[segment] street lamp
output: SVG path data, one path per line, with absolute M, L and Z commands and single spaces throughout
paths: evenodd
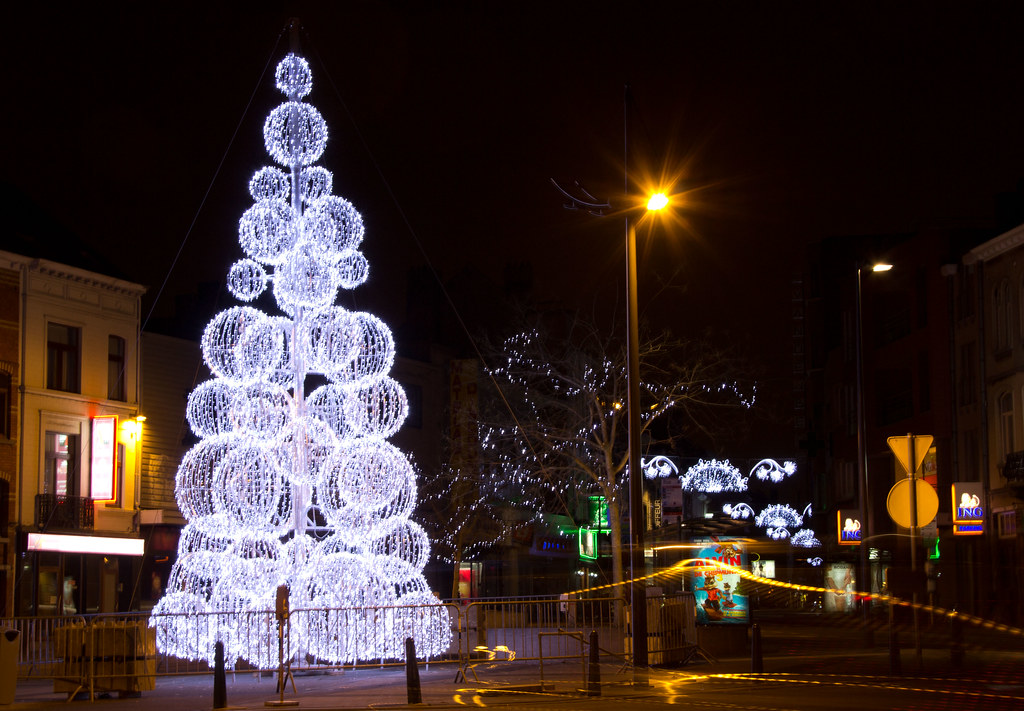
M 632 631 L 632 647 L 635 684 L 646 686 L 646 671 L 648 664 L 646 592 L 643 580 L 644 562 L 644 525 L 642 508 L 643 478 L 641 467 L 640 436 L 639 353 L 636 247 L 636 227 L 631 212 L 626 212 L 627 281 L 627 374 L 628 444 L 628 480 L 629 494 Z M 662 193 L 657 193 L 648 200 L 647 211 L 661 210 L 668 205 L 668 198 Z
M 862 273 L 865 265 L 858 263 L 856 279 L 855 326 L 855 388 L 857 428 L 857 470 L 859 507 L 864 518 L 863 534 L 860 542 L 861 585 L 866 585 L 868 595 L 872 594 L 868 550 L 868 543 L 873 529 L 870 508 L 868 475 L 866 457 L 866 425 L 864 405 L 863 352 Z M 892 269 L 892 264 L 876 263 L 868 266 L 872 272 L 885 272 Z M 866 623 L 870 598 L 866 597 L 862 606 Z M 871 631 L 869 626 L 865 625 L 869 647 Z

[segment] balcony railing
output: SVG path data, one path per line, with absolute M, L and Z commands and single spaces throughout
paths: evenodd
M 94 526 L 94 511 L 92 498 L 73 496 L 62 496 L 51 494 L 37 494 L 36 499 L 35 523 L 37 527 L 45 531 L 66 530 L 92 530 Z

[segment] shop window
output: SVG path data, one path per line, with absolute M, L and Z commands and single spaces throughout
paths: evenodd
M 49 323 L 47 327 L 47 389 L 77 393 L 81 391 L 80 382 L 81 340 L 81 329 L 56 323 Z
M 125 339 L 111 334 L 108 338 L 108 400 L 126 401 L 125 374 Z

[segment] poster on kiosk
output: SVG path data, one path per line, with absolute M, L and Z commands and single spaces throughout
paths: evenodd
M 698 624 L 749 624 L 748 594 L 743 586 L 743 579 L 737 569 L 747 569 L 748 556 L 742 544 L 737 540 L 714 537 L 695 541 L 699 546 L 695 553 L 692 588 L 695 598 Z

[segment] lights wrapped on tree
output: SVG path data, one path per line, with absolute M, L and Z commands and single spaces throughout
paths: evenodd
M 313 163 L 324 153 L 328 127 L 317 110 L 303 101 L 313 83 L 304 59 L 290 54 L 276 67 L 277 86 L 289 99 L 272 111 L 263 128 L 267 152 L 282 166 L 257 170 L 248 187 L 254 202 L 239 221 L 239 241 L 245 256 L 228 269 L 228 289 L 240 301 L 252 302 L 269 288 L 285 316 L 272 316 L 250 306 L 233 306 L 213 318 L 202 335 L 202 354 L 214 377 L 191 392 L 185 412 L 190 426 L 200 440 L 184 457 L 176 475 L 176 499 L 187 521 L 166 590 L 150 617 L 162 652 L 213 663 L 215 643 L 223 641 L 229 666 L 239 659 L 263 668 L 277 665 L 277 642 L 266 634 L 279 584 L 290 587 L 291 607 L 288 653 L 297 660 L 309 656 L 335 663 L 405 657 L 404 640 L 412 635 L 419 654 L 432 657 L 447 650 L 451 636 L 447 614 L 427 587 L 423 574 L 430 550 L 426 532 L 410 518 L 416 499 L 416 475 L 407 456 L 385 440 L 398 430 L 409 412 L 405 390 L 388 375 L 395 359 L 395 344 L 388 326 L 378 318 L 334 305 L 339 289 L 352 289 L 366 281 L 369 266 L 358 248 L 365 234 L 361 217 L 349 202 L 332 195 L 332 174 Z M 328 381 L 306 395 L 306 382 L 311 374 Z

